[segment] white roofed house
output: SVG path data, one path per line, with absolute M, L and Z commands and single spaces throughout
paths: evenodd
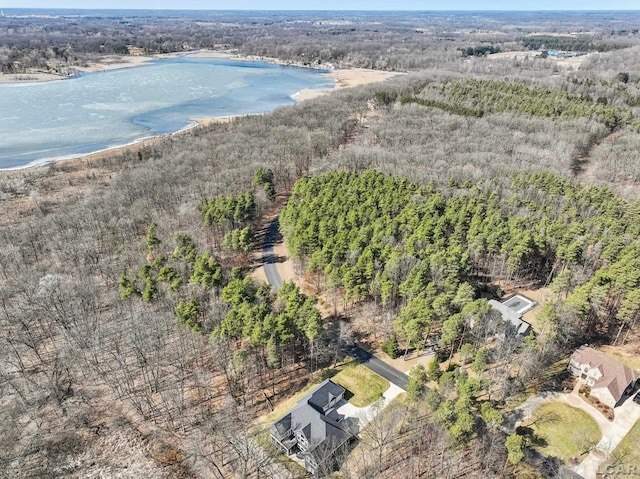
M 536 306 L 535 302 L 523 296 L 518 294 L 501 303 L 495 300 L 488 300 L 490 306 L 500 313 L 501 317 L 507 324 L 507 328 L 511 330 L 514 335 L 519 335 L 524 336 L 528 335 L 531 330 L 531 325 L 522 319 L 522 315 Z
M 609 407 L 614 408 L 622 403 L 623 399 L 634 391 L 638 384 L 639 376 L 637 372 L 625 365 L 590 347 L 584 346 L 573 352 L 568 368 L 580 381 L 591 388 L 590 394 Z

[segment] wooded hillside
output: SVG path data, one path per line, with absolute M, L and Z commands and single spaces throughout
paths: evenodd
M 295 22 L 287 15 L 276 20 L 243 18 L 241 27 L 227 25 L 221 40 L 245 52 L 271 55 L 286 60 L 336 61 L 351 65 L 415 71 L 380 84 L 346 89 L 261 116 L 243 117 L 160 139 L 133 152 L 0 173 L 0 477 L 291 477 L 275 451 L 263 445 L 264 431 L 254 428 L 255 420 L 345 357 L 344 346 L 359 338 L 401 353 L 433 340 L 440 356 L 425 372 L 413 374 L 408 400 L 382 416 L 342 471 L 343 477 L 541 477 L 515 460 L 524 458 L 521 448 L 500 429 L 508 398 L 548 387 L 545 368 L 585 341 L 621 344 L 633 337 L 640 309 L 640 167 L 636 157 L 640 147 L 640 50 L 636 47 L 592 54 L 581 63 L 569 66 L 543 58 L 463 56 L 458 48 L 499 45 L 503 53 L 517 44 L 516 28 L 573 29 L 581 20 L 523 16 L 515 25 L 504 18 L 437 17 L 437 28 L 428 17 L 391 16 L 378 26 L 369 14 L 347 19 L 354 27 L 302 14 Z M 507 288 L 549 286 L 554 294 L 540 314 L 538 335 L 495 342 L 501 331 L 485 302 Z M 289 283 L 277 294 L 251 277 L 268 224 L 286 202 L 280 216 L 281 229 L 307 292 Z M 35 58 L 50 48 L 24 45 L 29 33 L 21 19 L 1 19 L 0 28 L 12 28 L 17 36 L 3 47 L 3 64 L 19 61 L 33 48 Z M 625 21 L 602 29 L 592 40 L 623 46 L 638 39 Z M 143 20 L 137 37 L 130 42 L 143 45 L 155 22 Z M 148 48 L 177 49 L 174 40 L 157 38 Z M 543 473 L 551 477 L 560 464 L 553 461 Z M 196 46 L 219 44 L 205 35 Z M 320 318 L 320 306 L 337 313 Z M 585 30 L 602 21 L 587 17 Z M 474 31 L 453 35 L 463 25 Z

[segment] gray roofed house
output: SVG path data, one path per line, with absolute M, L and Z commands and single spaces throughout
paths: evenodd
M 320 411 L 324 413 L 335 405 L 343 396 L 346 391 L 345 388 L 335 383 L 328 378 L 304 398 L 301 402 L 307 399 L 307 403 Z
M 328 378 L 316 388 L 299 401 L 293 409 L 272 424 L 270 432 L 272 441 L 288 455 L 296 454 L 304 460 L 306 469 L 314 475 L 319 473 L 321 465 L 331 460 L 338 449 L 346 445 L 356 434 L 348 420 L 337 412 L 338 403 L 343 400 L 345 389 Z
M 515 333 L 524 336 L 528 334 L 531 328 L 530 324 L 522 319 L 522 314 L 533 307 L 536 304 L 527 299 L 531 303 L 531 307 L 527 307 L 517 302 L 512 301 L 515 297 L 508 300 L 504 303 L 501 303 L 495 300 L 489 300 L 488 303 L 501 314 L 503 320 L 509 323 L 513 326 Z M 508 302 L 512 302 L 513 306 Z

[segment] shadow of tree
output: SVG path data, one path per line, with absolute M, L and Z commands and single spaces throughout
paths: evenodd
M 532 427 L 526 426 L 520 426 L 516 428 L 516 433 L 524 437 L 529 445 L 535 447 L 544 447 L 548 445 L 548 443 L 546 439 L 535 434 L 535 432 Z
M 265 264 L 269 264 L 282 263 L 286 261 L 288 257 L 284 256 L 280 256 L 273 254 L 267 254 L 262 257 L 262 263 Z
M 332 368 L 326 368 L 321 371 L 319 375 L 321 380 L 323 381 L 327 379 L 329 379 L 335 376 L 339 371 L 338 369 Z M 346 398 L 346 393 L 345 396 Z

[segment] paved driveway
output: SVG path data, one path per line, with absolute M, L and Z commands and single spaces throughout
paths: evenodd
M 575 472 L 586 479 L 597 479 L 598 468 L 606 463 L 608 455 L 613 451 L 640 418 L 640 405 L 633 402 L 631 398 L 627 399 L 624 404 L 616 408 L 614 421 L 610 422 L 594 407 L 582 399 L 575 389 L 571 394 L 554 393 L 547 393 L 530 398 L 517 409 L 514 413 L 517 419 L 508 432 L 511 433 L 519 423 L 530 417 L 534 410 L 544 403 L 553 401 L 565 403 L 582 410 L 591 416 L 599 426 L 602 434 L 601 440 L 581 463 L 571 468 Z
M 351 418 L 357 418 L 359 422 L 360 431 L 396 397 L 404 391 L 392 383 L 389 388 L 383 393 L 381 401 L 362 408 L 356 407 L 345 401 L 337 410 L 338 413 Z
M 262 258 L 263 258 L 264 269 L 267 281 L 275 291 L 279 290 L 282 284 L 282 280 L 278 271 L 274 249 L 274 245 L 278 238 L 279 230 L 279 220 L 277 216 L 269 226 L 264 238 Z
M 352 357 L 359 363 L 386 379 L 391 383 L 406 391 L 408 383 L 408 375 L 398 370 L 392 366 L 386 363 L 371 353 L 355 345 L 344 348 L 344 351 Z
M 605 464 L 608 456 L 618 445 L 640 418 L 640 405 L 633 402 L 631 398 L 627 399 L 623 404 L 614 410 L 615 416 L 614 421 L 610 422 L 595 408 L 581 399 L 577 393 L 573 391 L 570 395 L 566 395 L 566 402 L 571 405 L 579 408 L 590 414 L 599 425 L 602 433 L 602 439 L 583 461 L 572 469 L 586 479 L 596 479 L 598 470 L 601 464 Z
M 398 370 L 379 359 L 377 357 L 356 345 L 353 345 L 344 349 L 344 351 L 366 367 L 389 381 L 394 385 L 406 391 L 408 382 L 408 378 L 406 374 Z M 278 238 L 279 221 L 277 216 L 270 225 L 265 235 L 262 253 L 264 268 L 268 284 L 276 291 L 282 286 L 282 280 L 278 270 L 274 250 L 274 245 Z

